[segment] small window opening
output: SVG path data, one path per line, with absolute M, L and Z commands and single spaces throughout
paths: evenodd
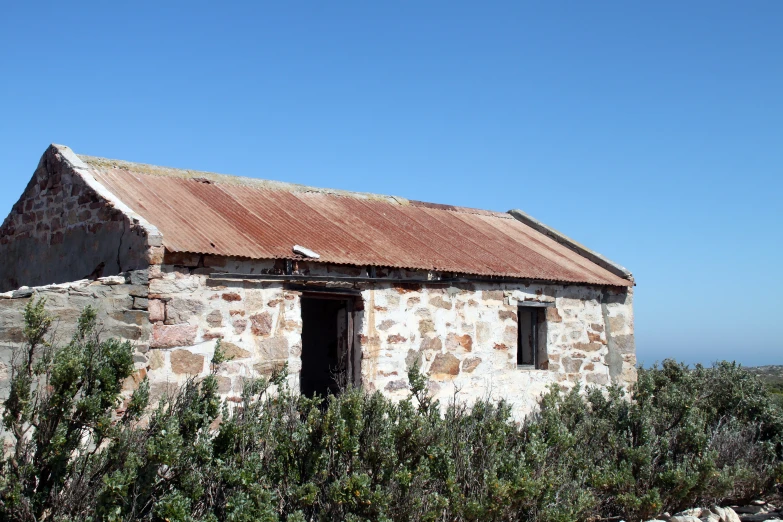
M 540 307 L 518 306 L 518 331 L 517 366 L 539 369 L 546 369 L 548 363 L 546 345 L 546 330 L 545 309 Z

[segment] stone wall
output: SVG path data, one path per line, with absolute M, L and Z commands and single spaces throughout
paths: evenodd
M 476 283 L 447 287 L 435 285 L 363 283 L 354 286 L 360 290 L 363 306 L 356 313 L 356 343 L 362 350 L 362 386 L 368 390 L 378 390 L 396 399 L 406 396 L 408 367 L 416 361 L 430 377 L 430 393 L 445 402 L 454 397 L 468 402 L 481 397 L 510 400 L 519 418 L 534 409 L 538 396 L 553 382 L 568 388 L 578 381 L 593 385 L 628 384 L 636 380 L 633 335 L 632 291 L 626 289 L 565 285 Z M 301 364 L 301 333 L 300 292 L 285 289 L 281 283 L 213 278 L 223 272 L 256 274 L 280 269 L 271 261 L 255 261 L 191 254 L 167 254 L 163 266 L 154 269 L 150 284 L 150 319 L 154 322 L 151 347 L 158 351 L 149 375 L 172 382 L 205 366 L 218 338 L 235 358 L 221 370 L 221 391 L 229 395 L 239 393 L 242 378 L 267 372 L 287 361 L 292 386 L 297 387 Z M 523 369 L 516 366 L 517 332 L 517 305 L 526 301 L 546 302 L 554 306 L 546 309 L 548 361 L 546 369 Z M 360 275 L 361 268 L 298 263 L 298 272 L 313 275 Z M 382 273 L 404 279 L 427 276 L 421 273 L 396 270 Z M 182 347 L 187 346 L 198 357 L 186 356 Z
M 165 391 L 164 387 L 181 384 L 189 375 L 206 373 L 218 338 L 231 360 L 220 368 L 218 375 L 220 393 L 231 398 L 240 394 L 244 378 L 270 374 L 272 370 L 288 363 L 291 385 L 298 388 L 298 375 L 301 368 L 301 317 L 299 306 L 299 293 L 287 291 L 279 284 L 236 281 L 214 281 L 207 276 L 213 269 L 204 266 L 203 256 L 186 254 L 180 255 L 168 255 L 168 264 L 161 266 L 159 272 L 154 272 L 149 287 L 149 318 L 152 324 L 150 365 L 148 369 L 154 395 Z M 222 264 L 222 258 L 214 258 L 215 262 Z
M 407 396 L 407 369 L 416 362 L 429 377 L 429 391 L 444 404 L 453 398 L 468 403 L 478 398 L 505 399 L 513 404 L 518 419 L 534 409 L 538 398 L 552 382 L 567 388 L 580 381 L 593 385 L 627 384 L 635 380 L 635 356 L 633 340 L 632 292 L 623 289 L 569 285 L 508 283 L 498 284 L 421 285 L 410 282 L 349 284 L 360 292 L 362 304 L 356 312 L 356 345 L 361 347 L 362 386 L 398 399 Z M 257 274 L 280 269 L 274 261 L 253 261 L 192 254 L 166 254 L 163 264 L 119 277 L 34 290 L 38 295 L 46 295 L 53 310 L 70 324 L 84 305 L 98 303 L 106 334 L 131 339 L 136 345 L 137 375 L 126 384 L 129 390 L 145 375 L 150 378 L 153 399 L 181 384 L 191 375 L 205 375 L 218 338 L 232 360 L 221 367 L 218 374 L 221 395 L 232 400 L 239 396 L 244 378 L 268 374 L 287 362 L 290 384 L 297 390 L 302 362 L 300 291 L 288 289 L 284 283 L 254 280 L 219 279 L 220 272 Z M 516 367 L 517 336 L 517 304 L 529 301 L 550 303 L 546 311 L 548 355 L 544 370 Z M 21 296 L 30 290 L 0 298 L 0 343 L 20 342 L 21 309 L 30 298 Z M 298 263 L 297 270 L 315 275 L 328 274 L 359 275 L 361 268 Z M 397 270 L 386 273 L 405 279 L 427 275 Z
M 148 263 L 147 231 L 98 194 L 63 155 L 62 150 L 52 145 L 44 154 L 28 186 L 0 228 L 0 292 L 16 289 L 22 285 L 35 286 L 112 275 L 125 271 L 145 268 Z
M 70 283 L 23 289 L 10 293 L 0 294 L 0 397 L 5 398 L 7 394 L 11 360 L 14 350 L 20 347 L 24 341 L 22 329 L 24 308 L 32 299 L 45 298 L 47 310 L 57 318 L 52 329 L 55 344 L 65 344 L 70 340 L 75 330 L 77 319 L 86 305 L 91 305 L 98 310 L 97 320 L 101 323 L 104 336 L 111 336 L 130 341 L 135 347 L 134 360 L 140 377 L 146 370 L 151 326 L 148 319 L 147 304 L 147 271 L 135 271 L 119 276 L 109 276 L 95 281 L 83 280 Z
M 626 384 L 635 381 L 635 355 L 633 347 L 632 296 L 625 292 L 613 292 L 598 288 L 558 285 L 477 284 L 458 287 L 427 286 L 419 288 L 387 286 L 364 290 L 365 310 L 362 337 L 364 383 L 368 389 L 377 389 L 393 396 L 403 397 L 407 386 L 407 368 L 416 361 L 429 376 L 431 393 L 445 403 L 453 397 L 470 402 L 478 398 L 505 399 L 513 404 L 515 413 L 520 417 L 534 409 L 538 398 L 552 382 L 567 388 L 578 382 L 594 385 Z M 542 369 L 519 368 L 516 361 L 517 341 L 517 306 L 532 301 L 547 302 L 555 305 L 546 309 L 547 337 L 547 361 Z

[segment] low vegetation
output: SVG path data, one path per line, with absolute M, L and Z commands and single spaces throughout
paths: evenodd
M 783 417 L 757 377 L 731 363 L 691 368 L 672 361 L 642 371 L 630 397 L 621 390 L 575 389 L 566 393 L 555 387 L 543 397 L 540 412 L 519 426 L 504 403 L 451 404 L 444 410 L 426 396 L 426 379 L 415 370 L 410 372 L 411 398 L 395 404 L 381 395 L 352 390 L 322 399 L 305 398 L 287 387 L 283 373 L 246 383 L 240 403 L 221 403 L 215 376 L 189 381 L 176 393 L 150 408 L 147 382 L 122 404 L 120 383 L 134 372 L 130 344 L 98 338 L 93 309 L 85 309 L 72 342 L 57 348 L 47 343 L 51 321 L 41 301 L 29 304 L 25 312 L 27 342 L 17 359 L 2 419 L 10 439 L 0 473 L 0 519 L 18 521 L 67 520 L 245 521 L 366 520 L 530 520 L 553 521 L 593 520 L 614 515 L 637 521 L 661 512 L 730 499 L 741 502 L 767 491 L 781 480 Z M 219 348 L 212 362 L 216 372 L 224 358 Z
M 765 385 L 775 401 L 779 406 L 783 407 L 783 366 L 779 365 L 768 365 L 766 366 L 762 366 L 747 368 L 747 370 L 758 377 Z

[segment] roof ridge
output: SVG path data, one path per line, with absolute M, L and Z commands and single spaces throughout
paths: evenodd
M 477 208 L 411 200 L 400 196 L 311 186 L 288 182 L 258 178 L 171 167 L 113 159 L 74 153 L 81 161 L 94 168 L 117 168 L 149 175 L 168 177 L 174 177 L 212 183 L 248 186 L 258 188 L 291 192 L 314 193 L 346 197 L 351 197 L 356 199 L 381 201 L 402 206 L 410 205 L 428 208 L 496 217 L 506 219 L 510 218 L 507 213 Z
M 79 158 L 92 167 L 99 168 L 118 168 L 143 174 L 166 177 L 172 177 L 224 184 L 236 185 L 291 192 L 311 192 L 332 195 L 351 197 L 359 199 L 381 200 L 398 205 L 408 205 L 408 199 L 398 196 L 311 186 L 288 182 L 204 171 L 163 166 L 78 154 Z

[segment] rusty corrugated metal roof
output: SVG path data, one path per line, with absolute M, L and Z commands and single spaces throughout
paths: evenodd
M 292 245 L 302 245 L 320 254 L 320 262 L 365 266 L 369 265 L 432 270 L 487 276 L 497 276 L 566 282 L 627 286 L 633 283 L 614 274 L 519 221 L 508 214 L 405 200 L 397 197 L 327 190 L 276 182 L 173 169 L 80 156 L 90 166 L 95 178 L 128 206 L 160 230 L 165 247 L 170 251 L 204 253 L 260 259 L 296 259 Z

